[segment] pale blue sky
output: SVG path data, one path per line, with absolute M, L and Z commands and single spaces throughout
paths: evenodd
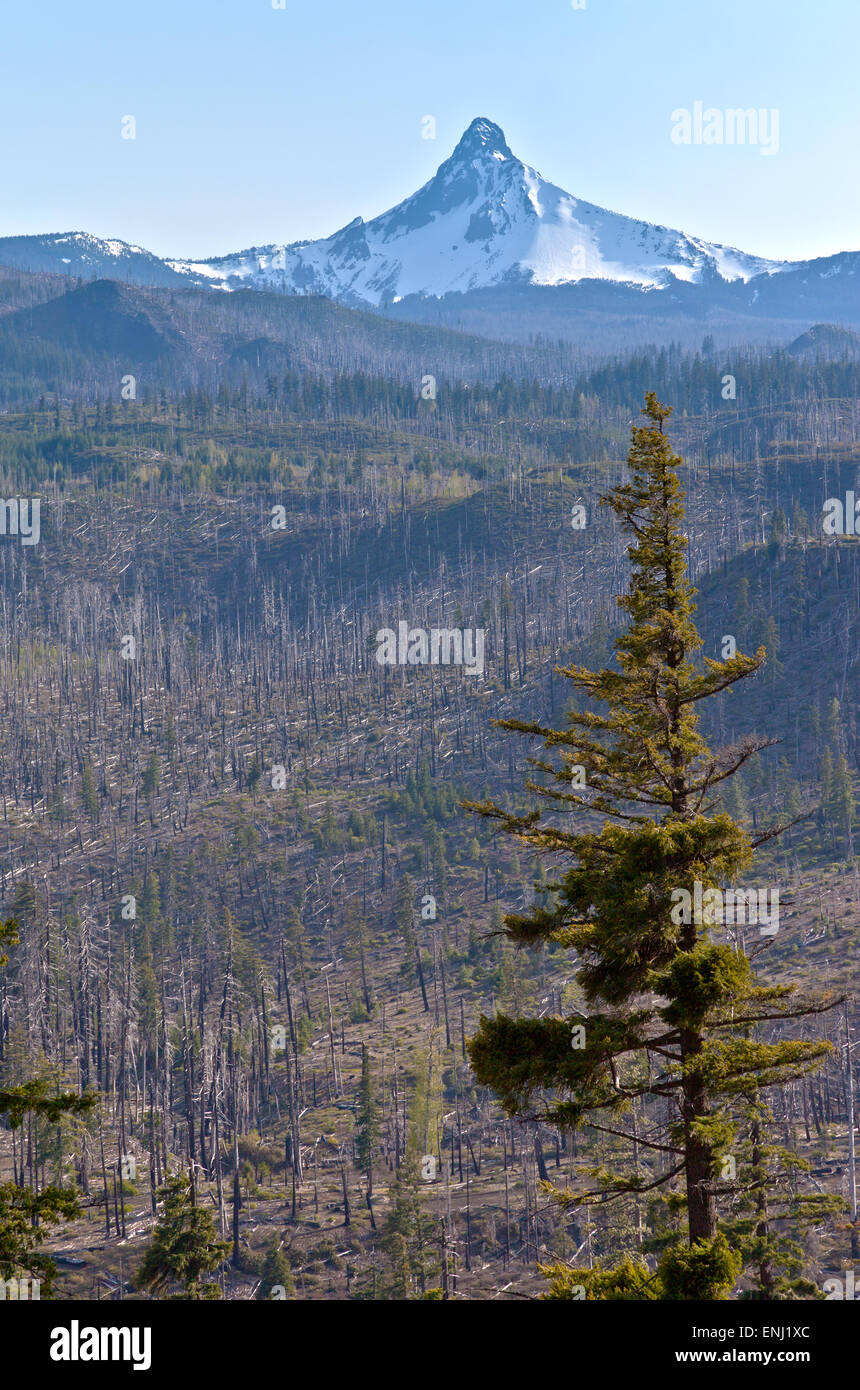
M 210 255 L 264 243 L 327 235 L 359 213 L 370 218 L 429 179 L 475 115 L 500 123 L 514 152 L 567 191 L 610 208 L 765 255 L 796 258 L 860 248 L 858 55 L 860 51 L 860 4 L 849 0 L 589 0 L 582 11 L 565 0 L 290 0 L 282 11 L 262 0 L 11 0 L 4 9 L 0 55 L 0 235 L 81 229 L 134 242 L 162 255 Z M 755 148 L 673 145 L 670 114 L 699 100 L 707 106 L 779 109 L 780 153 L 766 158 Z M 120 138 L 121 118 L 136 117 L 137 139 Z M 437 139 L 421 139 L 421 119 L 436 116 Z

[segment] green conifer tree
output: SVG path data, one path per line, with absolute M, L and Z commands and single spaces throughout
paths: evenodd
M 585 1191 L 559 1196 L 566 1204 L 594 1203 L 682 1184 L 688 1248 L 676 1242 L 665 1249 L 659 1267 L 661 1297 L 726 1297 L 741 1264 L 718 1227 L 719 1161 L 733 1147 L 736 1098 L 814 1070 L 831 1046 L 815 1040 L 756 1041 L 747 1031 L 765 1022 L 777 1024 L 834 1006 L 833 996 L 801 997 L 793 986 L 758 986 L 739 943 L 718 939 L 707 913 L 689 911 L 697 896 L 736 882 L 761 841 L 778 833 L 774 828 L 755 841 L 727 814 L 720 801 L 720 785 L 770 740 L 751 739 L 712 755 L 699 730 L 699 703 L 754 675 L 765 659 L 765 650 L 720 661 L 696 658 L 702 643 L 694 624 L 694 591 L 687 578 L 681 465 L 663 429 L 671 410 L 648 393 L 643 426 L 633 428 L 628 480 L 604 499 L 630 534 L 631 586 L 618 602 L 629 623 L 615 643 L 616 665 L 596 672 L 575 665 L 560 671 L 586 700 L 587 708 L 571 712 L 566 730 L 515 720 L 499 721 L 502 728 L 543 739 L 544 747 L 562 760 L 532 759 L 544 781 L 528 783 L 543 806 L 520 817 L 490 803 L 466 804 L 545 856 L 565 855 L 553 904 L 506 916 L 506 934 L 518 945 L 556 944 L 577 951 L 577 978 L 590 1011 L 582 1018 L 482 1018 L 469 1050 L 478 1081 L 496 1091 L 508 1113 L 614 1134 L 634 1143 L 623 1119 L 633 1103 L 671 1099 L 679 1117 L 658 1140 L 639 1133 L 637 1145 L 650 1162 L 621 1171 L 598 1169 Z M 602 828 L 572 831 L 547 811 L 599 814 Z M 571 769 L 584 766 L 587 786 L 571 791 Z
M 355 1137 L 357 1157 L 366 1178 L 366 1201 L 375 1230 L 375 1222 L 372 1205 L 373 1187 L 373 1161 L 379 1141 L 379 1126 L 378 1115 L 374 1093 L 370 1054 L 367 1049 L 366 1045 L 362 1045 L 362 1061 L 358 1103 L 355 1121 Z
M 168 1178 L 157 1194 L 162 1210 L 136 1278 L 136 1287 L 157 1296 L 162 1295 L 173 1285 L 180 1284 L 184 1292 L 167 1297 L 196 1301 L 218 1299 L 221 1295 L 220 1286 L 209 1278 L 227 1257 L 230 1249 L 229 1243 L 219 1240 L 211 1213 L 196 1205 L 189 1179 L 180 1174 Z
M 257 1301 L 273 1299 L 282 1300 L 293 1298 L 295 1294 L 295 1287 L 290 1264 L 274 1237 L 267 1245 L 260 1284 L 256 1294 Z
M 403 979 L 410 984 L 416 979 L 416 963 L 418 948 L 414 930 L 414 912 L 415 890 L 413 881 L 409 874 L 404 874 L 398 882 L 395 894 L 394 912 L 395 920 L 403 938 L 404 950 L 401 972 Z
M 89 761 L 83 763 L 81 778 L 81 798 L 85 808 L 92 820 L 96 821 L 99 816 L 99 800 L 92 767 Z

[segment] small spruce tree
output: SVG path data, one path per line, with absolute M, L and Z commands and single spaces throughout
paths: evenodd
M 230 1250 L 229 1243 L 219 1239 L 210 1213 L 195 1204 L 191 1184 L 186 1176 L 179 1174 L 168 1178 L 157 1194 L 162 1210 L 136 1278 L 137 1287 L 156 1296 L 162 1295 L 173 1285 L 179 1284 L 184 1292 L 167 1296 L 171 1298 L 198 1301 L 218 1299 L 221 1295 L 221 1288 L 209 1278 L 224 1261 Z
M 274 1238 L 268 1244 L 263 1265 L 261 1281 L 256 1294 L 257 1301 L 273 1299 L 280 1300 L 291 1299 L 295 1294 L 295 1287 L 290 1264 Z
M 379 1141 L 379 1119 L 374 1093 L 371 1060 L 366 1045 L 363 1044 L 359 1096 L 355 1122 L 355 1140 L 357 1157 L 366 1179 L 366 1201 L 374 1230 L 375 1222 L 372 1204 L 373 1190 L 373 1160 Z

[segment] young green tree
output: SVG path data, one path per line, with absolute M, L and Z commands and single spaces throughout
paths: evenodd
M 221 1295 L 220 1286 L 209 1278 L 224 1261 L 230 1250 L 229 1242 L 219 1240 L 211 1213 L 195 1204 L 190 1182 L 185 1175 L 173 1175 L 159 1188 L 158 1197 L 162 1210 L 136 1278 L 136 1286 L 156 1296 L 163 1294 L 171 1285 L 180 1284 L 184 1292 L 167 1297 L 197 1301 L 218 1299 Z
M 262 774 L 262 767 L 256 755 L 255 755 L 250 764 L 247 771 L 246 777 L 248 789 L 251 794 L 255 801 Z
M 615 642 L 615 667 L 594 671 L 575 665 L 562 670 L 587 707 L 571 711 L 565 730 L 517 720 L 499 721 L 502 728 L 539 738 L 561 761 L 531 760 L 545 780 L 528 784 L 544 805 L 519 817 L 491 803 L 467 804 L 543 855 L 564 855 L 553 902 L 506 918 L 506 933 L 515 943 L 532 946 L 553 942 L 577 952 L 576 974 L 589 1012 L 567 1018 L 483 1018 L 469 1048 L 478 1081 L 496 1090 L 508 1112 L 568 1126 L 588 1126 L 635 1143 L 641 1160 L 624 1171 L 598 1169 L 588 1190 L 564 1198 L 567 1203 L 601 1202 L 682 1183 L 689 1248 L 671 1244 L 660 1259 L 659 1297 L 726 1297 L 741 1265 L 717 1224 L 717 1196 L 735 1188 L 721 1177 L 720 1156 L 730 1154 L 736 1130 L 732 1109 L 735 1099 L 815 1069 L 830 1046 L 814 1040 L 755 1041 L 748 1030 L 828 1009 L 836 1002 L 831 996 L 802 998 L 794 987 L 758 986 L 739 943 L 716 939 L 717 914 L 692 909 L 708 892 L 736 882 L 767 833 L 754 842 L 721 806 L 719 786 L 771 740 L 749 739 L 713 755 L 699 730 L 699 703 L 754 675 L 765 659 L 765 650 L 720 661 L 696 658 L 702 643 L 694 624 L 694 591 L 687 578 L 681 465 L 663 429 L 671 410 L 648 393 L 643 426 L 633 427 L 628 480 L 604 499 L 630 534 L 631 588 L 617 600 L 629 623 Z M 634 1102 L 668 1101 L 679 1118 L 670 1126 L 634 1136 L 623 1122 Z M 570 831 L 559 814 L 588 810 L 602 828 Z
M 840 836 L 844 837 L 844 852 L 847 859 L 854 860 L 854 844 L 853 829 L 856 807 L 852 781 L 845 755 L 840 752 L 833 771 L 827 809 L 830 821 Z
M 295 1287 L 290 1265 L 274 1237 L 267 1246 L 261 1279 L 256 1295 L 256 1300 L 283 1299 L 291 1299 L 295 1293 Z
M 150 755 L 145 768 L 141 783 L 141 788 L 145 797 L 151 802 L 159 788 L 161 777 L 159 760 L 157 754 L 154 750 Z
M 372 1204 L 373 1188 L 373 1160 L 379 1141 L 379 1127 L 378 1114 L 374 1094 L 371 1061 L 366 1045 L 362 1044 L 362 1062 L 358 1104 L 355 1121 L 355 1136 L 357 1157 L 366 1177 L 366 1200 L 374 1230 L 375 1222 Z
M 413 881 L 407 873 L 399 879 L 395 893 L 394 908 L 394 917 L 403 938 L 404 952 L 401 973 L 407 983 L 413 983 L 416 977 L 415 965 L 418 958 L 418 947 L 414 930 L 414 912 L 415 890 Z
M 435 1234 L 437 1222 L 425 1211 L 422 1188 L 421 1157 L 413 1145 L 409 1144 L 389 1190 L 391 1206 L 385 1222 L 380 1244 L 388 1259 L 388 1272 L 380 1281 L 379 1293 L 383 1298 L 397 1301 L 425 1297 L 429 1288 L 429 1281 L 438 1273 L 438 1263 L 435 1258 Z
M 409 1108 L 405 1150 L 394 1179 L 389 1188 L 390 1205 L 379 1244 L 388 1258 L 388 1275 L 383 1277 L 378 1287 L 378 1296 L 393 1300 L 434 1297 L 430 1282 L 438 1274 L 437 1245 L 437 1221 L 426 1209 L 424 1198 L 428 1180 L 425 1176 L 425 1161 L 431 1159 L 431 1168 L 435 1171 L 435 1158 L 426 1152 L 433 1115 L 432 1093 L 434 1089 L 432 1053 L 420 1057 Z
M 90 762 L 86 761 L 83 765 L 81 779 L 81 798 L 85 808 L 92 820 L 96 821 L 99 816 L 99 800 L 93 770 Z

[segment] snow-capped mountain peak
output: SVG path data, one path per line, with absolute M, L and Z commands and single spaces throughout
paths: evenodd
M 228 291 L 239 287 L 275 289 L 294 294 L 320 294 L 352 305 L 377 307 L 411 296 L 438 296 L 507 284 L 568 285 L 583 280 L 600 280 L 658 290 L 677 283 L 730 282 L 784 270 L 787 266 L 616 213 L 580 199 L 548 181 L 513 154 L 500 127 L 483 116 L 472 121 L 453 150 L 426 184 L 393 208 L 367 221 L 358 216 L 326 239 L 255 247 L 232 255 L 204 260 L 162 260 L 123 242 L 99 241 L 84 234 L 0 240 L 0 261 L 36 269 L 52 269 L 65 274 L 99 274 L 150 284 L 192 283 Z
M 421 189 L 388 211 L 368 221 L 356 218 L 327 239 L 253 250 L 207 262 L 169 262 L 176 272 L 202 277 L 227 289 L 239 284 L 275 287 L 301 293 L 320 293 L 349 303 L 379 305 L 411 295 L 435 296 L 513 282 L 550 286 L 597 278 L 658 289 L 678 280 L 696 282 L 711 275 L 728 282 L 783 268 L 779 264 L 618 214 L 579 199 L 548 181 L 513 154 L 500 127 L 485 117 L 473 120 L 450 155 Z
M 486 157 L 502 160 L 515 158 L 508 146 L 503 132 L 499 126 L 486 118 L 480 117 L 473 120 L 460 139 L 447 163 L 463 162 Z

